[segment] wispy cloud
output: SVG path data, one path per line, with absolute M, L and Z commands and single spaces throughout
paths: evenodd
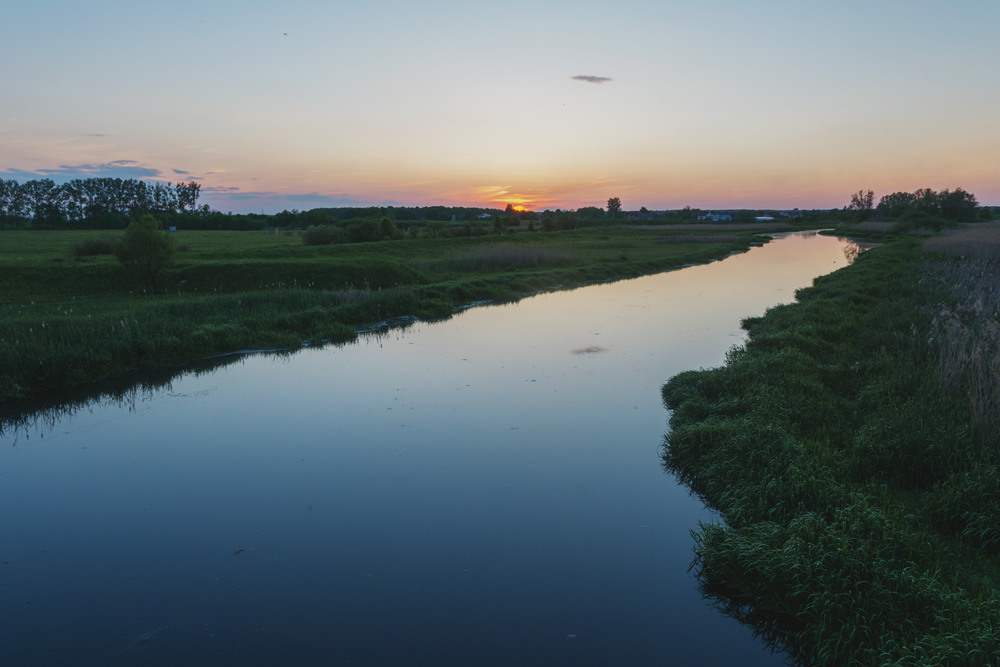
M 183 170 L 177 169 L 176 168 L 172 170 L 174 174 L 179 175 L 189 175 L 191 172 Z
M 490 198 L 503 196 L 510 192 L 510 186 L 502 186 L 491 185 L 487 186 L 483 186 L 476 188 L 476 193 L 480 196 Z
M 596 84 L 601 84 L 612 81 L 613 79 L 609 77 L 598 76 L 590 75 L 578 75 L 571 77 L 573 80 Z
M 0 174 L 19 179 L 30 179 L 49 178 L 56 181 L 67 181 L 79 178 L 102 178 L 106 177 L 130 179 L 155 178 L 161 176 L 161 170 L 145 166 L 135 160 L 117 160 L 110 162 L 95 164 L 61 165 L 57 168 L 41 169 L 30 171 L 14 169 L 0 170 Z

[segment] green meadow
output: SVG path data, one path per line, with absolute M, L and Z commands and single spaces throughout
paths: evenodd
M 722 514 L 726 524 L 704 524 L 696 534 L 696 569 L 702 589 L 728 613 L 750 625 L 774 646 L 788 651 L 804 665 L 995 665 L 1000 649 L 1000 329 L 999 235 L 997 227 L 984 224 L 927 240 L 897 237 L 862 254 L 853 265 L 819 279 L 797 294 L 798 301 L 744 322 L 749 341 L 729 352 L 725 367 L 677 374 L 663 387 L 663 398 L 672 413 L 664 450 L 664 464 Z
M 5 288 L 0 296 L 0 402 L 43 391 L 246 349 L 285 349 L 353 338 L 359 328 L 400 316 L 443 319 L 465 304 L 482 301 L 512 301 L 530 293 L 640 275 L 720 258 L 755 244 L 754 230 L 691 234 L 662 227 L 655 229 L 601 227 L 559 232 L 521 232 L 487 236 L 422 238 L 332 245 L 306 245 L 298 232 L 270 233 L 259 231 L 181 231 L 170 233 L 177 253 L 152 290 L 129 276 L 111 252 L 122 232 L 10 230 L 0 232 L 0 278 Z

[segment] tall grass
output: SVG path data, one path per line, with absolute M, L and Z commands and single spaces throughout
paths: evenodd
M 47 388 L 71 386 L 92 380 L 117 376 L 138 368 L 155 368 L 232 351 L 266 348 L 298 348 L 304 341 L 347 340 L 355 337 L 358 326 L 403 312 L 426 312 L 410 289 L 394 288 L 381 290 L 365 289 L 328 292 L 300 289 L 280 289 L 236 295 L 207 295 L 195 298 L 174 296 L 138 298 L 117 301 L 112 305 L 87 302 L 75 305 L 30 304 L 3 307 L 0 316 L 0 399 L 8 399 Z
M 928 339 L 936 351 L 939 375 L 948 390 L 968 395 L 974 421 L 982 440 L 990 442 L 1000 441 L 1000 262 L 980 259 L 962 261 L 935 261 L 926 263 L 923 270 L 926 277 L 939 283 L 947 290 L 946 299 L 936 307 Z
M 958 277 L 928 263 L 916 240 L 905 239 L 865 252 L 855 264 L 818 280 L 798 294 L 798 303 L 771 309 L 764 317 L 747 320 L 748 342 L 731 351 L 723 368 L 679 374 L 664 386 L 663 397 L 672 412 L 663 463 L 723 514 L 727 523 L 703 525 L 696 538 L 696 568 L 702 586 L 722 607 L 753 626 L 774 646 L 787 648 L 804 665 L 989 665 L 1000 655 L 1000 497 L 1000 459 L 996 438 L 977 436 L 974 377 L 960 371 L 948 382 L 938 371 L 950 364 L 938 340 L 946 335 L 962 338 L 943 325 L 940 311 L 962 311 Z M 968 281 L 976 269 L 945 266 Z
M 928 239 L 923 243 L 926 249 L 933 252 L 955 256 L 996 261 L 1000 260 L 1000 222 L 973 223 L 954 231 Z
M 465 272 L 493 272 L 564 265 L 573 261 L 574 257 L 570 252 L 534 244 L 512 243 L 493 243 L 468 250 L 434 265 L 437 270 L 449 270 Z

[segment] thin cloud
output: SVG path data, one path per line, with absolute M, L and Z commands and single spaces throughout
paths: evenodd
M 613 79 L 609 77 L 598 76 L 590 75 L 578 75 L 571 77 L 573 80 L 596 84 L 601 84 L 612 81 Z
M 0 174 L 28 179 L 48 178 L 57 181 L 67 181 L 75 179 L 100 178 L 104 177 L 130 179 L 155 178 L 161 176 L 161 170 L 144 166 L 135 160 L 117 160 L 98 164 L 61 165 L 57 168 L 28 171 L 14 169 L 0 170 Z
M 177 169 L 176 168 L 172 170 L 175 174 L 180 175 L 189 175 L 191 172 L 183 170 Z
M 511 188 L 508 186 L 500 186 L 493 185 L 489 186 L 482 186 L 475 189 L 478 195 L 486 197 L 500 197 L 509 193 Z

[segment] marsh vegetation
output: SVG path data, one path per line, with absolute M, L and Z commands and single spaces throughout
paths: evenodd
M 663 462 L 725 516 L 726 524 L 703 524 L 696 538 L 696 567 L 703 590 L 724 608 L 809 665 L 989 665 L 998 655 L 1000 512 L 997 379 L 1000 370 L 996 259 L 971 259 L 926 252 L 915 238 L 903 238 L 866 252 L 850 267 L 816 280 L 812 287 L 799 291 L 797 304 L 773 308 L 763 317 L 746 320 L 748 343 L 729 352 L 725 367 L 677 374 L 663 388 L 664 401 L 672 411 Z M 931 248 L 966 255 L 968 234 L 928 241 Z M 992 233 L 981 227 L 968 235 Z

